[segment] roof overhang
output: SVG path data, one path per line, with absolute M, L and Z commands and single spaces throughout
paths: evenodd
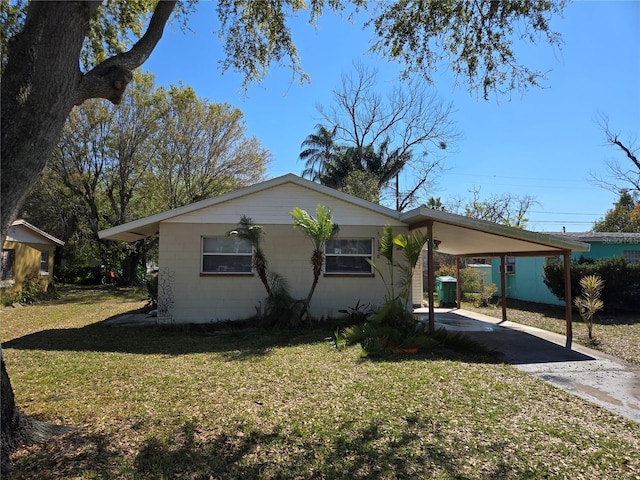
M 560 255 L 567 251 L 589 251 L 590 245 L 586 243 L 542 233 L 538 233 L 462 216 L 424 207 L 420 207 L 400 214 L 400 219 L 408 224 L 410 229 L 426 228 L 428 224 L 432 222 L 433 237 L 439 252 L 458 256 L 495 257 L 503 255 L 518 256 L 549 256 Z

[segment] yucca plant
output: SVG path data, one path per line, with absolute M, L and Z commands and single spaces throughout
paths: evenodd
M 600 299 L 601 292 L 604 286 L 604 281 L 597 275 L 588 275 L 580 279 L 579 283 L 582 289 L 582 296 L 575 298 L 574 303 L 587 326 L 589 340 L 593 340 L 593 318 L 598 311 L 604 308 L 604 302 Z

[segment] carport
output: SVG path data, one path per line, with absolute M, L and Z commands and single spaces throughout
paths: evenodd
M 425 207 L 420 207 L 400 214 L 400 219 L 408 224 L 410 230 L 422 229 L 430 240 L 427 245 L 428 267 L 427 275 L 429 326 L 431 332 L 435 331 L 434 288 L 434 250 L 452 255 L 456 258 L 457 277 L 459 278 L 460 259 L 466 257 L 487 257 L 500 258 L 500 292 L 503 322 L 507 320 L 506 299 L 506 257 L 551 257 L 562 256 L 564 260 L 566 347 L 571 349 L 572 337 L 572 309 L 570 263 L 570 256 L 573 251 L 584 252 L 589 251 L 589 244 L 541 233 L 533 232 L 466 217 Z M 457 283 L 457 301 L 459 306 L 461 299 L 461 284 Z

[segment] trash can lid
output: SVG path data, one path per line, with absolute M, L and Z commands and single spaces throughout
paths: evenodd
M 451 276 L 439 276 L 435 279 L 438 280 L 442 282 L 456 282 L 456 278 Z

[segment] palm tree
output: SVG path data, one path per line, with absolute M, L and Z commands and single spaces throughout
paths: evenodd
M 299 156 L 300 159 L 305 161 L 305 168 L 302 173 L 302 177 L 306 177 L 314 181 L 319 181 L 322 175 L 326 174 L 326 168 L 331 162 L 336 152 L 337 145 L 335 144 L 336 128 L 330 129 L 318 123 L 316 133 L 309 134 L 301 145 L 302 150 Z
M 405 309 L 408 308 L 409 295 L 411 291 L 413 275 L 422 250 L 424 246 L 430 239 L 421 231 L 416 231 L 409 235 L 405 234 L 401 234 L 394 238 L 393 243 L 400 247 L 406 262 L 400 265 L 403 275 L 401 282 L 401 290 L 400 297 L 403 300 Z
M 228 235 L 235 235 L 239 238 L 248 241 L 252 246 L 254 251 L 253 254 L 252 266 L 256 271 L 266 290 L 269 297 L 273 295 L 267 277 L 267 261 L 266 256 L 262 247 L 262 240 L 264 233 L 263 228 L 259 225 L 254 224 L 251 219 L 245 215 L 242 215 L 237 228 L 229 232 Z
M 325 246 L 328 240 L 335 236 L 339 230 L 339 226 L 333 222 L 332 213 L 331 208 L 319 204 L 316 209 L 316 219 L 304 210 L 298 207 L 294 208 L 290 213 L 294 221 L 294 227 L 303 231 L 311 240 L 313 244 L 313 252 L 311 257 L 311 261 L 314 277 L 312 285 L 304 304 L 300 317 L 302 320 L 307 313 L 313 295 L 322 271 L 325 259 Z

